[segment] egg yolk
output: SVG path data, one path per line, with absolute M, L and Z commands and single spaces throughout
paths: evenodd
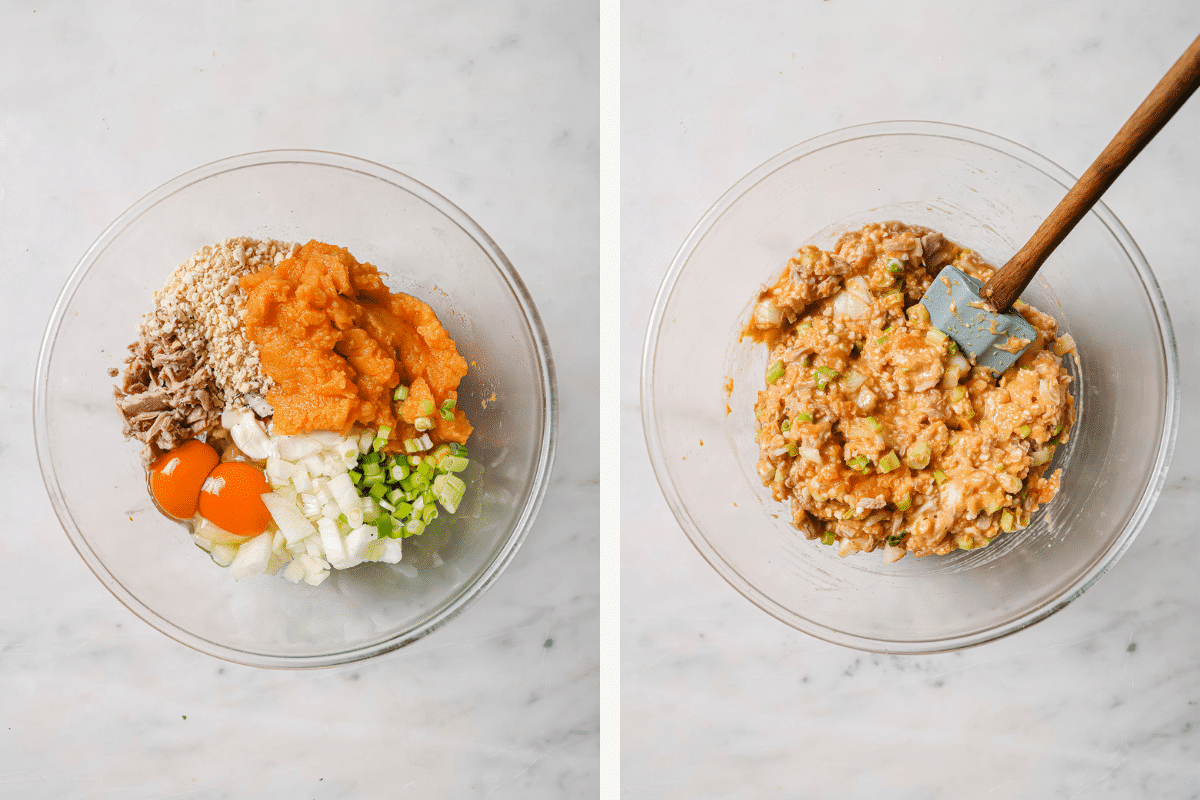
M 202 516 L 225 531 L 241 536 L 253 536 L 262 533 L 271 521 L 271 516 L 261 498 L 262 494 L 270 492 L 270 487 L 261 471 L 244 462 L 230 461 L 221 464 L 211 471 L 199 494 L 199 511 Z
M 150 477 L 151 491 L 160 508 L 169 515 L 178 519 L 188 519 L 195 515 L 202 486 L 206 478 L 220 460 L 217 451 L 206 443 L 193 439 L 167 452 L 154 461 L 150 467 Z

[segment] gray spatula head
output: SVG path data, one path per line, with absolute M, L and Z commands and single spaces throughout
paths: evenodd
M 951 266 L 945 266 L 934 280 L 921 301 L 929 313 L 932 326 L 948 335 L 959 345 L 960 349 L 980 365 L 1001 373 L 1008 369 L 1037 337 L 1037 331 L 1016 312 L 998 314 L 984 308 L 979 292 L 983 283 Z

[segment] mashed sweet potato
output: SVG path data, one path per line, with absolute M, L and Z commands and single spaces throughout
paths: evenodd
M 247 337 L 257 345 L 263 370 L 278 386 L 266 396 L 274 408 L 274 433 L 291 434 L 320 430 L 347 432 L 356 422 L 367 427 L 391 426 L 389 450 L 401 449 L 403 440 L 419 435 L 412 423 L 419 417 L 431 417 L 436 425 L 428 433 L 434 442 L 465 442 L 473 429 L 461 410 L 455 409 L 452 421 L 443 419 L 437 411 L 446 399 L 457 399 L 457 387 L 467 371 L 467 364 L 429 306 L 407 294 L 391 294 L 373 265 L 358 262 L 346 249 L 313 240 L 274 267 L 241 278 L 239 282 L 247 297 L 244 324 Z M 408 400 L 393 404 L 393 392 L 401 382 L 410 386 Z

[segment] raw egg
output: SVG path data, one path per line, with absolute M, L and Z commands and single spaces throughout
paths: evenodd
M 150 465 L 150 481 L 152 494 L 164 512 L 178 519 L 188 519 L 195 515 L 202 486 L 206 478 L 220 460 L 217 451 L 206 443 L 193 439 L 163 454 Z
M 218 464 L 208 475 L 199 494 L 199 511 L 202 516 L 226 531 L 241 536 L 254 536 L 264 532 L 271 520 L 271 516 L 260 496 L 272 491 L 262 472 L 247 463 L 235 461 Z

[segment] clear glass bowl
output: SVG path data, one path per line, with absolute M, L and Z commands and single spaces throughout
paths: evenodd
M 150 193 L 121 215 L 84 254 L 57 301 L 42 344 L 34 393 L 36 445 L 42 473 L 56 513 L 77 551 L 119 600 L 158 630 L 202 652 L 243 664 L 287 668 L 330 666 L 377 656 L 415 641 L 462 613 L 506 568 L 533 521 L 546 487 L 556 440 L 557 403 L 552 361 L 544 330 L 527 290 L 499 247 L 463 211 L 422 183 L 380 165 L 349 156 L 313 151 L 272 151 L 235 156 L 188 172 Z M 158 513 L 148 494 L 137 442 L 123 440 L 107 369 L 121 367 L 141 316 L 153 308 L 153 295 L 175 267 L 203 245 L 236 235 L 304 242 L 313 239 L 335 243 L 389 274 L 389 288 L 413 294 L 431 305 L 472 366 L 460 389 L 460 404 L 476 427 L 470 442 L 472 458 L 485 465 L 478 510 L 446 520 L 454 529 L 439 551 L 418 539 L 407 539 L 401 565 L 369 564 L 334 574 L 318 588 L 266 575 L 237 582 L 192 543 L 184 526 Z
M 883 122 L 835 131 L 791 148 L 750 173 L 721 198 L 690 233 L 670 267 L 653 308 L 643 357 L 641 395 L 644 426 L 653 466 L 670 507 L 692 542 L 715 569 L 754 604 L 802 631 L 838 644 L 879 652 L 916 653 L 952 650 L 995 639 L 1043 619 L 1080 595 L 1114 564 L 1143 525 L 1163 485 L 1176 432 L 1179 398 L 1177 355 L 1167 309 L 1150 268 L 1130 236 L 1107 207 L 1098 204 L 1045 264 L 1023 298 L 1054 316 L 1077 343 L 1080 360 L 1072 387 L 1079 416 L 1069 446 L 1059 448 L 1054 466 L 1064 470 L 1060 493 L 1024 531 L 1003 535 L 986 549 L 885 564 L 879 553 L 838 558 L 836 549 L 803 539 L 790 524 L 789 508 L 773 500 L 756 475 L 752 407 L 766 367 L 766 348 L 737 340 L 759 287 L 774 278 L 800 244 L 831 247 L 839 234 L 870 221 L 895 219 L 936 229 L 1000 266 L 1024 243 L 1075 180 L 1052 162 L 1010 141 L 968 128 L 925 122 Z M 730 397 L 723 384 L 727 376 L 734 382 Z

